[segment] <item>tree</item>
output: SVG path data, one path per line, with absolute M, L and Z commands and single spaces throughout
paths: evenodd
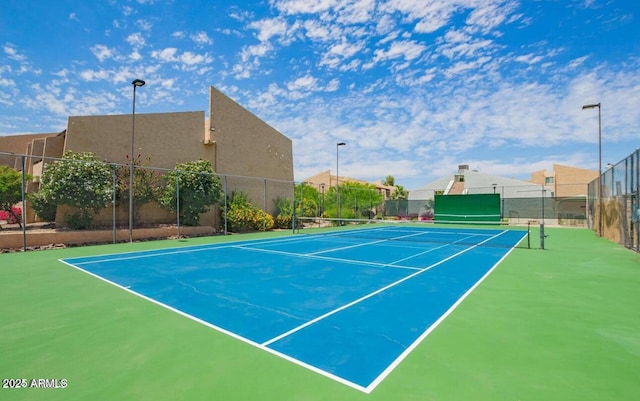
M 145 167 L 141 160 L 141 156 L 139 153 L 134 160 L 134 171 L 133 194 L 134 212 L 133 219 L 134 223 L 138 221 L 142 205 L 158 199 L 160 192 L 160 178 L 159 174 Z M 130 165 L 118 166 L 116 173 L 116 198 L 128 213 L 129 206 L 130 186 Z M 147 158 L 144 164 L 148 164 L 151 158 Z
M 354 218 L 371 217 L 374 210 L 378 206 L 383 202 L 383 195 L 379 193 L 374 185 L 353 182 L 350 182 L 340 185 L 340 218 Z M 334 186 L 325 194 L 325 216 L 334 218 L 337 217 L 337 191 Z
M 160 204 L 172 212 L 175 212 L 178 208 L 177 200 L 179 200 L 179 216 L 183 224 L 193 226 L 198 225 L 199 219 L 199 215 L 208 211 L 211 205 L 218 203 L 222 196 L 222 189 L 220 180 L 213 170 L 211 164 L 208 160 L 198 159 L 200 160 L 176 164 L 176 169 L 166 174 L 166 186 L 159 199 Z
M 40 191 L 44 199 L 57 205 L 67 205 L 77 208 L 78 212 L 65 218 L 68 224 L 73 228 L 87 228 L 91 225 L 94 215 L 101 209 L 107 206 L 113 197 L 112 173 L 111 167 L 105 162 L 99 160 L 92 152 L 78 153 L 67 150 L 62 159 L 46 165 L 45 170 L 41 178 L 41 184 Z
M 318 215 L 319 205 L 321 200 L 319 199 L 320 195 L 318 189 L 310 184 L 300 183 L 302 184 L 295 185 L 294 194 L 296 201 L 296 216 L 301 217 L 317 217 Z
M 391 192 L 390 199 L 395 200 L 406 200 L 408 197 L 408 192 L 403 186 L 399 185 L 395 185 L 395 181 L 394 176 L 388 175 L 382 183 L 382 185 L 395 187 L 395 191 Z
M 5 212 L 9 215 L 13 216 L 13 218 L 22 228 L 21 217 L 16 211 L 14 205 L 22 201 L 22 177 L 21 173 L 7 166 L 0 166 L 0 210 Z
M 393 200 L 404 200 L 408 199 L 408 192 L 403 186 L 399 185 L 397 185 L 395 190 L 389 197 Z

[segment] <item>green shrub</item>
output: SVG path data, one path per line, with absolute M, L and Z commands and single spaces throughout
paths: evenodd
M 92 152 L 80 153 L 66 151 L 62 159 L 48 164 L 41 178 L 40 192 L 45 202 L 60 205 L 68 205 L 77 209 L 80 218 L 70 217 L 77 228 L 87 227 L 86 221 L 92 219 L 93 215 L 110 203 L 113 195 L 112 178 L 112 171 L 110 166 L 96 157 Z
M 222 195 L 222 190 L 221 183 L 219 178 L 212 169 L 211 163 L 207 160 L 199 159 L 200 160 L 176 164 L 176 170 L 168 172 L 165 176 L 166 184 L 164 191 L 158 199 L 161 206 L 165 207 L 172 212 L 176 211 L 178 207 L 178 192 L 179 194 L 180 220 L 184 225 L 193 226 L 198 226 L 200 214 L 204 213 L 210 210 L 210 206 L 216 204 Z
M 280 229 L 290 229 L 292 228 L 292 224 L 293 216 L 291 215 L 286 215 L 280 214 L 275 217 L 274 223 L 274 227 Z
M 227 226 L 230 231 L 235 232 L 242 232 L 256 230 L 262 231 L 271 230 L 275 223 L 273 217 L 269 214 L 256 207 L 247 199 L 247 195 L 241 192 L 233 192 L 227 206 L 227 211 L 222 213 L 222 218 L 227 220 Z
M 69 228 L 74 229 L 81 230 L 90 228 L 92 224 L 92 215 L 86 213 L 82 213 L 78 212 L 80 213 L 76 213 L 69 215 L 65 215 L 65 221 L 69 227 Z
M 31 203 L 32 207 L 39 218 L 44 221 L 49 222 L 54 222 L 56 218 L 56 214 L 57 208 L 56 202 L 44 196 L 43 192 L 38 192 L 29 194 L 29 199 Z
M 255 212 L 253 220 L 252 228 L 259 231 L 267 231 L 272 229 L 274 225 L 274 218 L 269 214 L 258 208 Z

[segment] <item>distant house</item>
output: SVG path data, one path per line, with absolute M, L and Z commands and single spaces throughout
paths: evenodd
M 155 113 L 151 114 L 135 113 L 135 153 L 140 154 L 142 160 L 149 159 L 148 166 L 171 170 L 176 164 L 201 159 L 209 160 L 216 173 L 224 175 L 227 191 L 238 190 L 244 192 L 260 208 L 265 207 L 269 213 L 275 213 L 276 198 L 292 198 L 293 166 L 292 141 L 213 87 L 210 87 L 209 106 L 209 119 L 205 119 L 205 111 Z M 38 179 L 47 164 L 62 156 L 65 151 L 84 152 L 93 152 L 100 160 L 128 166 L 132 140 L 132 114 L 119 115 L 69 116 L 66 129 L 59 133 L 6 136 L 0 138 L 0 152 L 27 155 L 24 171 L 35 178 L 29 185 L 29 191 L 37 191 Z M 0 155 L 0 164 L 6 164 L 19 170 L 22 162 L 20 157 L 9 155 Z M 205 224 L 212 224 L 217 216 L 212 212 L 200 219 Z M 126 212 L 119 214 L 118 219 L 126 218 Z M 61 218 L 56 221 L 64 224 Z
M 331 174 L 331 170 L 326 170 L 304 180 L 305 183 L 315 187 L 320 191 L 324 188 L 325 190 L 331 187 L 335 187 L 338 183 L 342 186 L 350 183 L 355 183 L 375 186 L 377 192 L 378 192 L 382 195 L 384 200 L 389 200 L 396 189 L 395 186 L 384 185 L 380 182 L 375 182 L 373 183 L 349 177 L 343 176 L 338 177 Z
M 556 197 L 587 196 L 588 183 L 598 178 L 598 172 L 593 170 L 582 169 L 558 164 L 554 164 L 551 172 L 543 170 L 532 173 L 531 181 L 539 185 L 544 185 L 551 188 Z
M 575 168 L 555 164 L 552 172 L 540 171 L 533 173 L 531 181 L 526 181 L 486 174 L 471 170 L 468 165 L 459 165 L 456 173 L 447 176 L 409 192 L 409 201 L 407 208 L 409 214 L 421 214 L 432 207 L 432 201 L 436 195 L 485 194 L 495 193 L 501 196 L 501 217 L 516 222 L 526 222 L 529 218 L 553 223 L 585 225 L 587 217 L 587 191 L 588 183 L 597 177 L 598 173 L 594 171 Z
M 459 165 L 457 173 L 451 174 L 417 189 L 409 192 L 409 200 L 424 200 L 433 199 L 435 194 L 445 195 L 460 194 L 475 194 L 496 193 L 500 194 L 502 198 L 516 198 L 539 197 L 543 196 L 543 191 L 545 197 L 553 197 L 553 186 L 541 185 L 536 183 L 482 173 L 476 171 L 470 170 L 468 165 Z

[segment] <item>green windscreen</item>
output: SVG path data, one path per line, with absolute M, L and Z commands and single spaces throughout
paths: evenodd
M 500 221 L 501 215 L 500 198 L 500 194 L 471 194 L 467 195 L 435 195 L 434 218 L 437 221 L 470 221 L 468 222 Z

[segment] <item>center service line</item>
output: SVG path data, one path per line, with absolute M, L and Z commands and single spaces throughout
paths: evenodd
M 261 344 L 261 345 L 266 347 L 275 342 L 299 331 L 317 322 L 359 303 L 393 287 L 398 285 L 435 267 L 441 264 L 473 249 L 492 239 L 504 234 L 507 231 L 503 231 L 471 247 L 465 249 L 461 251 L 435 263 L 390 284 L 351 302 L 324 314 L 292 329 Z

